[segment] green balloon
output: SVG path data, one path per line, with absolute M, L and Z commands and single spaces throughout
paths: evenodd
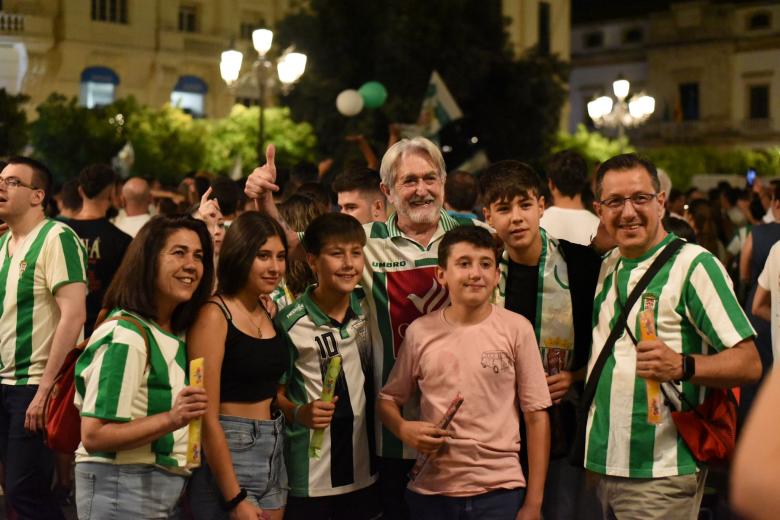
M 369 108 L 377 108 L 383 105 L 387 98 L 387 90 L 379 81 L 369 81 L 361 86 L 358 91 L 363 99 L 364 101 L 364 105 Z

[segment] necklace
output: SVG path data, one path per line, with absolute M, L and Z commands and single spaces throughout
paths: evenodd
M 246 315 L 250 321 L 256 328 L 258 337 L 263 340 L 263 334 L 261 329 L 261 325 L 254 321 L 251 314 L 244 306 L 241 302 L 237 302 L 239 306 Z

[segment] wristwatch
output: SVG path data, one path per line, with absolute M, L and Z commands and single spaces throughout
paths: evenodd
M 682 378 L 677 382 L 689 381 L 695 374 L 695 358 L 689 355 L 682 355 Z

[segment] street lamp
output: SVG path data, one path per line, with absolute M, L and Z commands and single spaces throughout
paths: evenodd
M 631 96 L 630 101 L 626 101 L 629 97 L 630 85 L 629 81 L 620 77 L 613 82 L 613 92 L 617 101 L 613 103 L 613 99 L 606 95 L 595 98 L 587 104 L 588 114 L 598 128 L 604 126 L 618 129 L 618 136 L 622 138 L 625 134 L 625 128 L 633 127 L 643 123 L 653 114 L 655 107 L 655 98 L 641 92 Z
M 305 54 L 294 52 L 290 47 L 274 62 L 266 58 L 273 41 L 273 31 L 266 29 L 258 29 L 252 32 L 253 47 L 259 55 L 253 64 L 253 74 L 239 75 L 244 55 L 238 50 L 229 50 L 222 53 L 220 64 L 220 73 L 222 78 L 231 89 L 235 90 L 238 86 L 254 80 L 258 93 L 259 119 L 258 160 L 264 155 L 264 112 L 268 83 L 274 81 L 274 75 L 268 72 L 275 64 L 277 71 L 278 79 L 282 86 L 282 92 L 287 93 L 292 85 L 304 74 L 307 58 Z

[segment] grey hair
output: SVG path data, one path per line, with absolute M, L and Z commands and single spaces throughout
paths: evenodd
M 427 156 L 430 161 L 436 168 L 443 182 L 446 180 L 446 170 L 443 157 L 437 145 L 431 141 L 423 137 L 415 137 L 411 139 L 402 139 L 389 148 L 383 156 L 380 168 L 380 175 L 382 183 L 391 189 L 395 182 L 397 165 L 400 159 L 405 156 L 416 153 Z

